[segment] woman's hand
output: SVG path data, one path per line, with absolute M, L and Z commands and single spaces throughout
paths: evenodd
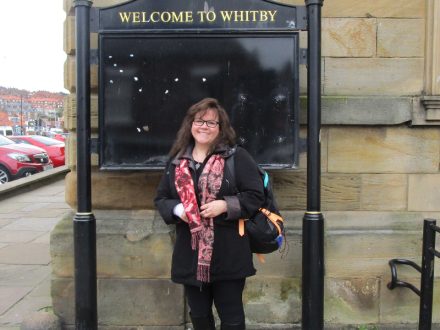
M 180 216 L 181 220 L 187 223 L 188 223 L 188 219 L 186 214 L 184 211 Z
M 174 215 L 178 216 L 180 219 L 187 223 L 188 223 L 188 219 L 185 212 L 184 207 L 182 203 L 178 204 L 173 208 L 173 211 Z
M 223 213 L 227 212 L 227 205 L 226 201 L 222 200 L 216 200 L 205 204 L 200 207 L 201 212 L 200 213 L 201 216 L 205 218 L 213 218 Z

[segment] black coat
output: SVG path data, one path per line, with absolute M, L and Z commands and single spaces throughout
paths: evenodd
M 215 151 L 226 159 L 234 152 L 235 176 L 236 188 L 230 185 L 231 176 L 225 162 L 224 175 L 217 199 L 224 199 L 227 204 L 227 212 L 214 218 L 214 241 L 210 272 L 211 281 L 235 279 L 243 278 L 254 275 L 256 271 L 254 267 L 247 235 L 240 236 L 238 230 L 238 218 L 248 218 L 258 211 L 264 200 L 264 192 L 262 180 L 255 162 L 247 151 L 240 147 L 232 149 L 227 147 Z M 175 168 L 181 158 L 190 158 L 189 168 L 193 176 L 193 181 L 196 182 L 196 176 L 195 165 L 191 157 L 192 149 L 188 149 L 183 155 L 172 160 L 167 167 L 158 187 L 155 204 L 166 224 L 176 224 L 176 240 L 173 254 L 171 275 L 174 282 L 179 283 L 200 286 L 200 282 L 196 280 L 196 274 L 198 258 L 198 251 L 193 251 L 191 247 L 191 236 L 188 224 L 173 214 L 174 207 L 181 202 L 174 183 L 175 177 Z M 198 195 L 197 183 L 195 186 L 196 195 Z

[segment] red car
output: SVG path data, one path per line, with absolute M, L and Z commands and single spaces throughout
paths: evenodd
M 62 142 L 65 142 L 67 135 L 67 133 L 57 133 L 53 134 L 52 138 L 58 140 Z
M 68 133 L 61 133 L 51 132 L 47 131 L 49 132 L 44 132 L 43 136 L 44 136 L 58 140 L 62 142 L 66 142 L 65 141 L 68 135 Z
M 63 166 L 65 163 L 65 143 L 58 140 L 38 135 L 27 135 L 23 136 L 10 136 L 9 138 L 14 141 L 20 144 L 28 144 L 36 146 L 41 148 L 45 150 L 53 163 L 53 167 Z
M 44 149 L 30 145 L 22 145 L 18 144 L 6 137 L 0 135 L 0 184 L 16 179 L 40 172 L 48 169 L 53 168 L 53 164 Z

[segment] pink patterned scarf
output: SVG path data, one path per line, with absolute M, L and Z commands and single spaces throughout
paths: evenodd
M 193 250 L 199 249 L 198 256 L 197 279 L 202 282 L 210 282 L 210 268 L 214 239 L 214 225 L 213 218 L 205 218 L 201 217 L 195 193 L 194 184 L 190 171 L 188 167 L 189 160 L 183 158 L 175 169 L 175 185 L 187 216 L 192 239 L 191 244 Z M 224 159 L 218 155 L 213 155 L 208 160 L 200 176 L 198 184 L 199 198 L 201 205 L 214 201 L 220 189 L 223 177 Z

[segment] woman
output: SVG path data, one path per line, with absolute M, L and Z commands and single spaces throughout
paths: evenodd
M 248 238 L 239 234 L 238 219 L 247 218 L 257 212 L 264 199 L 263 185 L 256 164 L 247 151 L 239 147 L 234 148 L 235 132 L 231 126 L 226 112 L 216 99 L 206 98 L 190 107 L 178 132 L 176 140 L 170 152 L 171 160 L 166 169 L 158 188 L 155 204 L 166 224 L 176 224 L 176 240 L 173 254 L 171 275 L 174 282 L 183 284 L 189 307 L 191 319 L 195 330 L 215 329 L 212 307 L 214 303 L 221 321 L 221 329 L 245 329 L 245 318 L 243 309 L 242 296 L 246 277 L 255 275 Z M 230 184 L 232 174 L 227 170 L 226 161 L 234 153 L 235 187 Z

